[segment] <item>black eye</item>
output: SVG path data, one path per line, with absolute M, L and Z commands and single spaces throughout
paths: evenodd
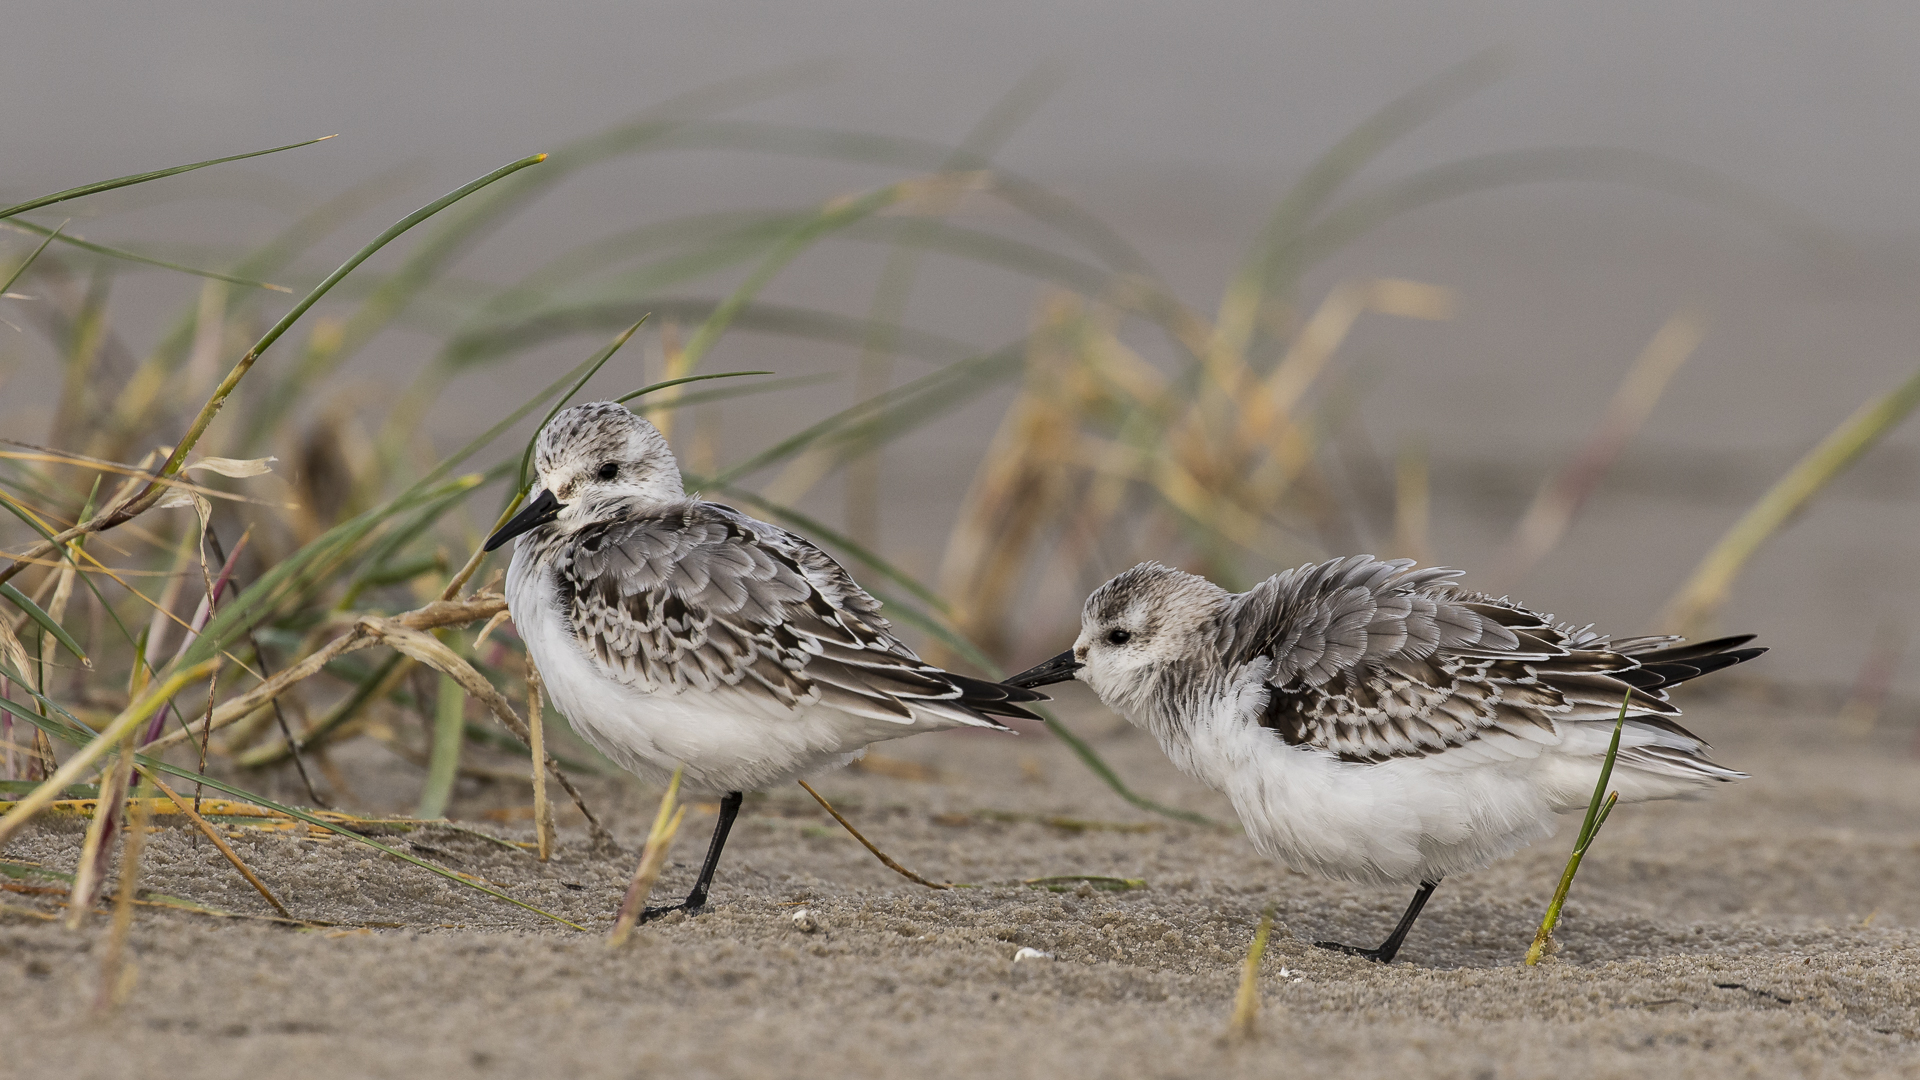
M 1120 646 L 1129 642 L 1132 636 L 1130 632 L 1124 629 L 1115 628 L 1106 635 L 1106 639 L 1111 645 Z
M 598 479 L 602 481 L 612 481 L 619 475 L 619 465 L 613 462 L 609 462 L 602 465 L 597 472 Z

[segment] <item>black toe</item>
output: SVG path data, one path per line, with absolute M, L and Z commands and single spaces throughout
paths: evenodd
M 1388 963 L 1391 958 L 1378 948 L 1363 948 L 1336 942 L 1315 942 L 1316 947 L 1358 957 L 1379 963 Z

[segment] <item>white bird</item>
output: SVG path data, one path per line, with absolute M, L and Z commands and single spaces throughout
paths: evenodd
M 534 453 L 539 485 L 525 508 L 487 540 L 489 551 L 518 536 L 505 591 L 510 613 L 554 703 L 581 736 L 617 763 L 642 777 L 663 783 L 679 767 L 687 787 L 722 794 L 720 814 L 699 877 L 684 903 L 646 913 L 703 909 L 721 852 L 745 792 L 848 764 L 872 742 L 958 726 L 1007 730 L 993 716 L 1039 719 L 1018 706 L 1045 696 L 945 671 L 922 661 L 891 633 L 878 604 L 827 553 L 784 529 L 687 494 L 669 444 L 653 426 L 616 402 L 577 405 L 558 414 L 539 435 Z
M 1229 797 L 1256 849 L 1298 870 L 1371 885 L 1417 885 L 1418 891 L 1393 933 L 1375 950 L 1322 941 L 1323 947 L 1390 963 L 1429 896 L 1444 877 L 1483 867 L 1552 832 L 1557 814 L 1588 806 L 1624 699 L 1630 700 L 1611 784 L 1627 802 L 1683 796 L 1713 783 L 1746 777 L 1706 759 L 1707 744 L 1678 724 L 1666 687 L 1761 655 L 1749 635 L 1683 645 L 1678 637 L 1609 638 L 1503 599 L 1469 592 L 1452 583 L 1461 572 L 1357 555 L 1283 572 L 1237 595 L 1197 576 L 1149 563 L 1121 573 L 1088 597 L 1074 648 L 1006 682 L 1030 688 L 1078 678 L 1130 722 L 1150 732 L 1180 771 Z

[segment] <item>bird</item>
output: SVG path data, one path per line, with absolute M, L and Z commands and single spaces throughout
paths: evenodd
M 1040 719 L 1020 706 L 1047 696 L 954 673 L 924 662 L 892 633 L 879 604 L 823 549 L 785 529 L 687 492 L 674 454 L 657 428 L 616 401 L 575 405 L 554 415 L 537 436 L 533 457 L 538 477 L 525 506 L 484 542 L 488 552 L 516 540 L 504 587 L 509 612 L 554 705 L 588 743 L 640 778 L 663 783 L 679 769 L 686 788 L 720 795 L 719 814 L 699 876 L 682 903 L 646 909 L 645 919 L 681 909 L 695 916 L 705 908 L 716 867 L 745 793 L 849 764 L 873 742 L 959 726 L 1009 731 L 997 718 Z
M 1088 596 L 1074 647 L 1005 681 L 1023 689 L 1079 679 L 1131 723 L 1149 732 L 1180 771 L 1228 797 L 1256 849 L 1298 871 L 1366 885 L 1417 887 L 1402 919 L 1378 948 L 1317 941 L 1322 948 L 1391 963 L 1442 878 L 1479 869 L 1553 833 L 1558 814 L 1588 806 L 1620 715 L 1625 717 L 1611 783 L 1623 803 L 1677 797 L 1748 776 L 1710 761 L 1707 743 L 1680 725 L 1667 691 L 1677 684 L 1765 653 L 1748 634 L 1689 644 L 1668 635 L 1617 639 L 1565 623 L 1510 599 L 1467 591 L 1457 570 L 1356 555 L 1286 570 L 1237 595 L 1198 575 L 1147 562 L 1119 574 Z

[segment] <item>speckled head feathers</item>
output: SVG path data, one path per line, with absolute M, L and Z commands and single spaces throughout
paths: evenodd
M 1109 702 L 1126 701 L 1148 692 L 1158 679 L 1196 656 L 1194 645 L 1210 639 L 1209 627 L 1231 595 L 1206 579 L 1155 563 L 1143 563 L 1118 575 L 1094 592 L 1084 606 L 1081 632 L 1074 646 L 1075 657 L 1083 664 L 1078 676 Z
M 682 499 L 685 495 L 677 463 L 667 441 L 653 425 L 616 402 L 594 402 L 573 406 L 557 414 L 541 432 L 536 442 L 534 460 L 541 486 L 578 513 L 562 513 L 561 519 L 598 516 L 611 503 L 664 503 Z

